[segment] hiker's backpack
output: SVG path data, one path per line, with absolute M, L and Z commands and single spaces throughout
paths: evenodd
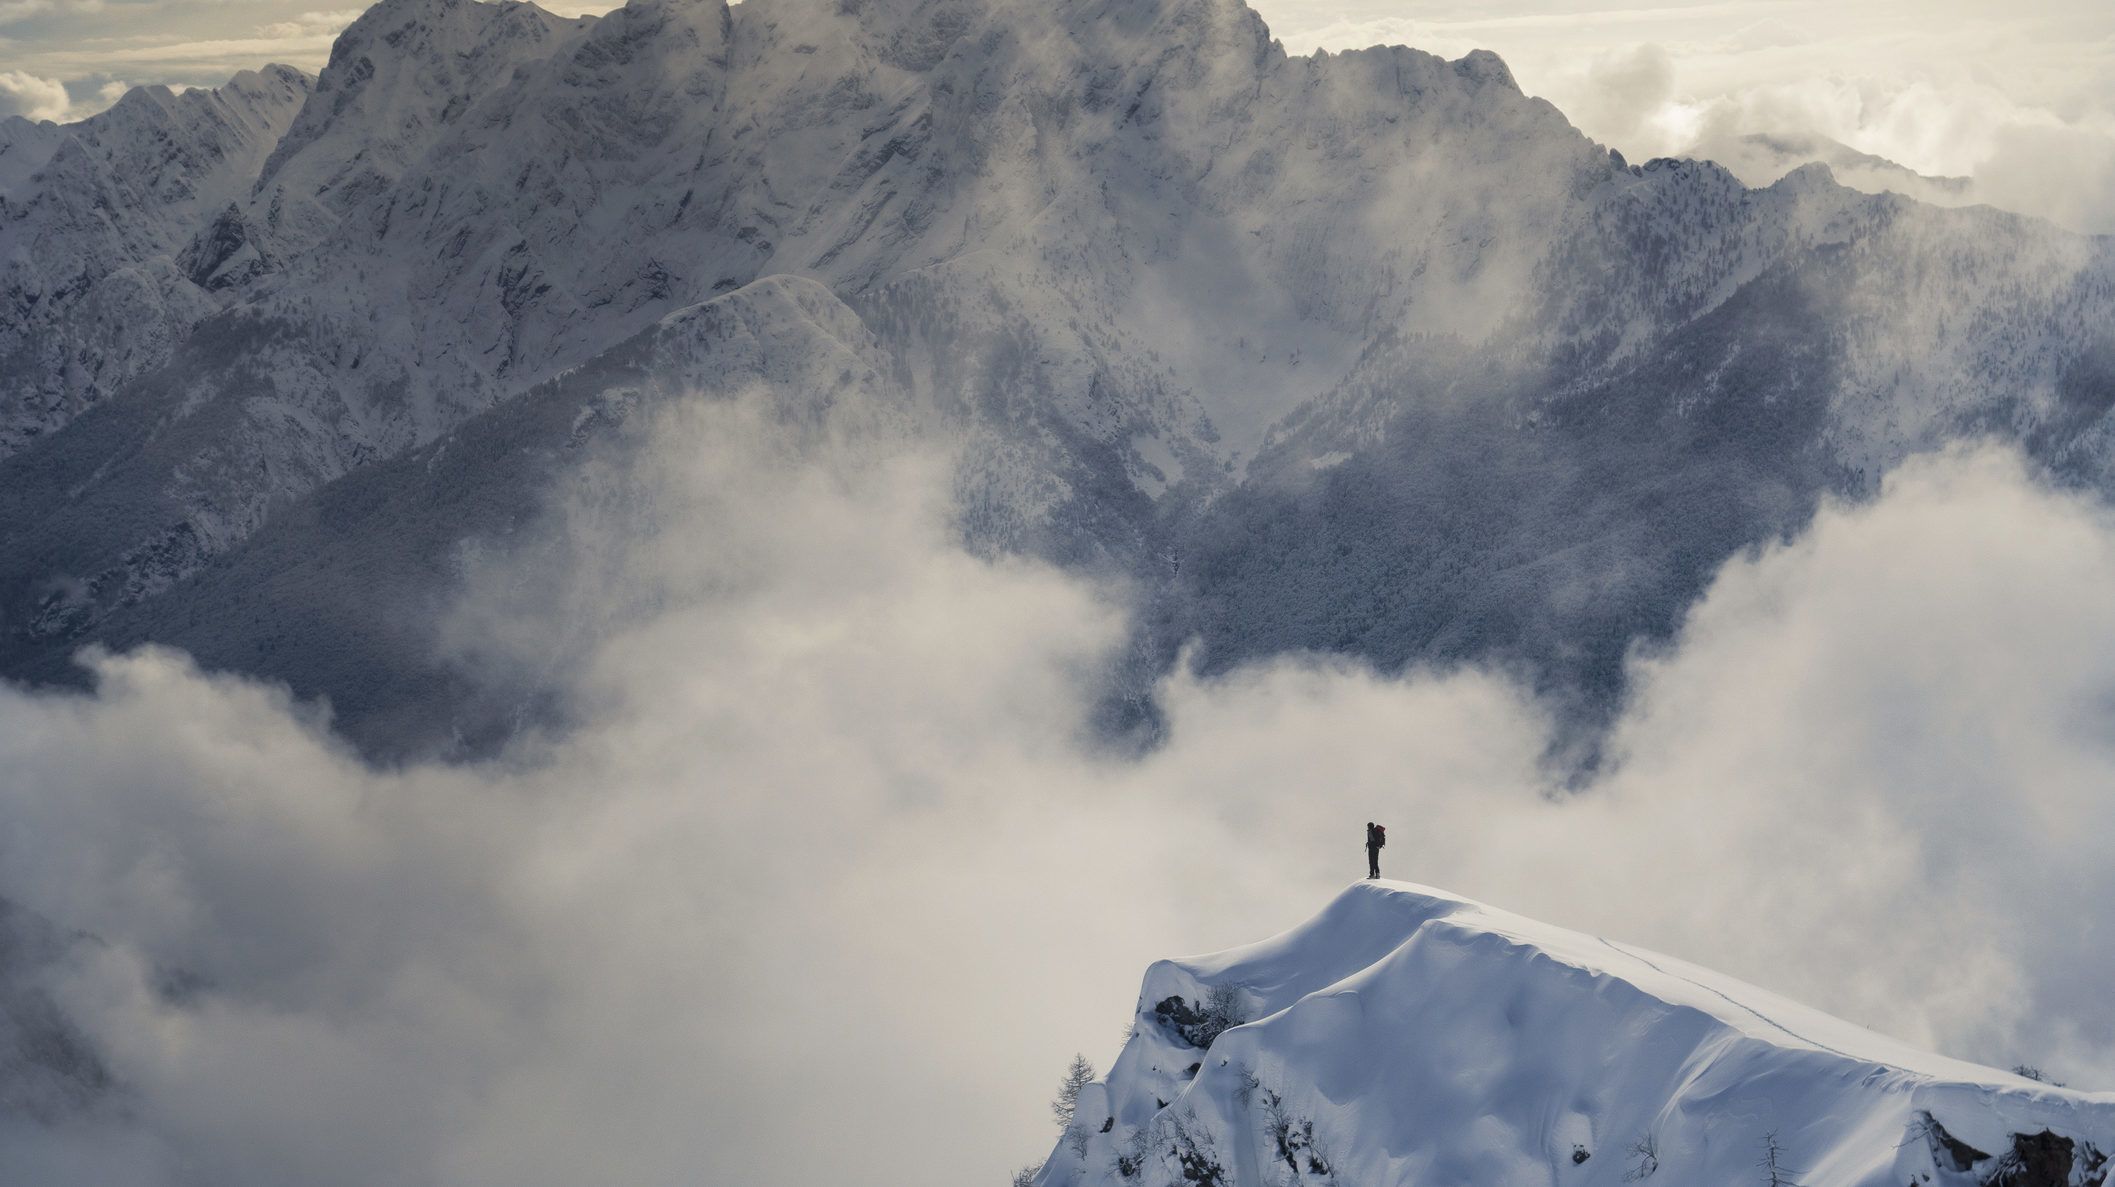
M 1385 826 L 1375 825 L 1373 831 L 1373 843 L 1376 848 L 1385 847 Z

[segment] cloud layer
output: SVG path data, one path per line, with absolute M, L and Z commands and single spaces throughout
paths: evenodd
M 749 403 L 683 408 L 654 423 L 645 454 L 590 467 L 554 502 L 541 538 L 470 559 L 454 646 L 562 672 L 579 727 L 480 767 L 366 768 L 313 709 L 158 651 L 96 658 L 93 696 L 0 692 L 0 894 L 89 937 L 37 973 L 123 1086 L 93 1117 L 0 1140 L 0 1180 L 96 1183 L 987 1183 L 1048 1148 L 1044 1099 L 1074 1049 L 1107 1060 L 1148 959 L 1251 940 L 1305 916 L 1362 869 L 1362 821 L 1391 824 L 1390 871 L 1672 951 L 1961 1055 L 2048 1063 L 2082 1080 L 2115 1084 L 2115 955 L 2105 941 L 2115 764 L 2115 524 L 2099 506 L 2043 490 L 2008 456 L 1971 451 L 1913 463 L 1870 508 L 1829 508 L 1803 539 L 1730 564 L 1674 648 L 1642 662 L 1639 698 L 1616 734 L 1621 767 L 1584 795 L 1554 798 L 1536 766 L 1547 724 L 1532 700 L 1497 676 L 1472 671 L 1387 678 L 1320 660 L 1168 683 L 1168 744 L 1143 759 L 1103 755 L 1083 735 L 1094 682 L 1123 637 L 1121 595 L 1031 563 L 973 558 L 949 529 L 947 451 L 825 430 L 792 434 Z
M 1977 188 L 1966 197 L 2094 232 L 2115 232 L 2115 30 L 2108 6 L 2072 0 L 2001 6 L 1978 0 L 1917 4 L 1902 0 L 1825 4 L 1796 0 L 1734 0 L 1707 4 L 1594 8 L 1515 0 L 1477 6 L 1423 5 L 1413 17 L 1389 0 L 1256 0 L 1277 33 L 1296 51 L 1393 42 L 1454 56 L 1479 47 L 1500 52 L 1528 92 L 1549 98 L 1588 134 L 1638 160 L 1659 155 L 1702 155 L 1725 160 L 1750 184 L 1766 184 L 1801 161 L 1766 170 L 1743 170 L 1736 141 L 1743 136 L 1826 137 L 1931 176 L 1973 176 Z M 1840 179 L 1863 188 L 1885 188 L 1880 177 L 1849 175 Z

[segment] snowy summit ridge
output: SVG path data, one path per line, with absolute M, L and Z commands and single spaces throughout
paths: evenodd
M 1545 925 L 1422 886 L 1376 881 L 1352 886 L 1309 922 L 1268 941 L 1214 955 L 1156 963 L 1146 974 L 1132 1036 L 1105 1081 L 1081 1090 L 1074 1123 L 1035 1181 L 1135 1187 L 1293 1185 L 1575 1187 L 1643 1182 L 1688 1187 L 1725 1187 L 1793 1181 L 1808 1187 L 2095 1187 L 2108 1181 L 2115 1142 L 2115 1094 L 2081 1094 L 1923 1052 L 1726 977 L 1629 946 Z

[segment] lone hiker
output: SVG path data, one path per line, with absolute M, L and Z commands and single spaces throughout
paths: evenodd
M 1368 878 L 1375 879 L 1380 878 L 1379 855 L 1380 850 L 1386 843 L 1384 826 L 1368 821 L 1366 828 L 1366 848 L 1369 864 Z

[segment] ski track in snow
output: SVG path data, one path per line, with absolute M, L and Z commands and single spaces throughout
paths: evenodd
M 1813 1048 L 1851 1059 L 1859 1057 L 1798 1033 L 1752 1006 L 1735 998 L 1712 986 L 1666 969 L 1639 952 L 1628 949 L 1605 937 L 1597 937 L 1603 945 L 1672 979 L 1683 981 L 1709 993 L 1786 1035 Z

